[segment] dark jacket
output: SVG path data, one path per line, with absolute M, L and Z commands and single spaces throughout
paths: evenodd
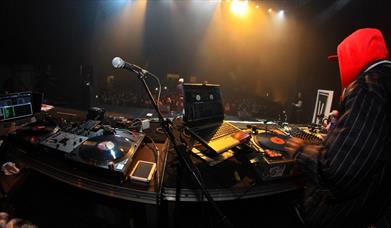
M 391 109 L 390 87 L 391 83 L 391 64 L 384 60 L 388 53 L 380 31 L 373 29 L 365 29 L 354 33 L 343 41 L 338 47 L 338 58 L 342 85 L 345 90 L 341 103 L 340 117 L 334 129 L 330 131 L 323 145 L 311 151 L 304 149 L 302 153 L 298 153 L 297 160 L 299 168 L 310 180 L 306 190 L 306 194 L 302 203 L 301 211 L 307 226 L 312 227 L 366 227 L 380 217 L 391 201 Z

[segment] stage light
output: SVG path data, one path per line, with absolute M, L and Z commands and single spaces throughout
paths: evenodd
M 271 7 L 270 9 L 269 7 L 268 12 L 271 13 L 272 11 Z
M 258 9 L 259 7 L 259 5 L 257 5 L 254 7 Z
M 117 0 L 117 4 L 121 4 L 119 5 L 123 4 L 127 4 L 128 2 L 128 0 Z
M 283 15 L 284 17 L 284 10 L 280 10 L 278 14 L 278 15 L 282 17 Z
M 248 13 L 248 1 L 238 0 L 233 0 L 231 3 L 230 9 L 233 14 L 237 16 L 241 16 L 242 17 L 247 15 Z

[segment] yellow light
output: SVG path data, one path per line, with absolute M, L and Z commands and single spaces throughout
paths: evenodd
M 260 5 L 256 5 L 255 9 L 256 7 L 258 10 L 259 6 Z
M 248 2 L 247 0 L 245 1 L 238 0 L 234 0 L 231 3 L 230 8 L 231 12 L 235 15 L 238 16 L 246 16 L 248 12 Z
M 269 7 L 268 12 L 271 13 L 272 11 L 271 7 L 270 9 Z

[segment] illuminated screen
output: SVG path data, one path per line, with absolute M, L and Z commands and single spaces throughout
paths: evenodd
M 184 106 L 185 110 L 184 119 L 187 122 L 193 123 L 198 121 L 215 120 L 224 120 L 224 113 L 222 101 L 220 91 L 220 86 L 216 85 L 188 84 L 184 84 Z
M 133 174 L 133 176 L 141 177 L 146 178 L 148 178 L 149 174 L 150 174 L 151 170 L 153 167 L 154 163 L 152 163 L 140 162 Z
M 31 116 L 33 115 L 32 104 L 32 93 L 28 92 L 22 92 L 24 93 L 19 93 L 3 95 L 0 96 L 0 121 L 5 121 L 26 117 Z

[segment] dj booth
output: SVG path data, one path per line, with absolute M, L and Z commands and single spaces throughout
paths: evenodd
M 6 154 L 6 161 L 14 161 L 21 170 L 33 170 L 57 180 L 85 190 L 128 201 L 145 204 L 151 220 L 156 222 L 161 204 L 174 204 L 178 202 L 194 202 L 207 201 L 199 186 L 180 162 L 169 140 L 160 127 L 159 122 L 148 121 L 149 127 L 140 132 L 133 129 L 135 120 L 130 120 L 112 113 L 107 118 L 95 112 L 91 119 L 90 113 L 69 109 L 55 108 L 34 116 L 34 121 L 22 124 L 6 138 L 3 144 L 7 147 Z M 320 140 L 317 135 L 304 130 L 297 132 L 299 126 L 241 122 L 243 121 L 231 122 L 252 137 L 247 142 L 239 145 L 216 157 L 208 158 L 188 149 L 188 157 L 192 164 L 199 170 L 206 188 L 214 201 L 230 201 L 263 197 L 299 190 L 302 188 L 302 178 L 294 172 L 294 161 L 288 157 L 282 149 L 287 137 L 283 131 L 289 129 L 293 136 L 303 137 L 307 140 Z M 144 125 L 142 120 L 137 120 L 140 127 Z M 154 222 L 148 226 L 157 226 Z
M 86 163 L 65 158 L 62 153 L 58 153 L 54 150 L 48 150 L 40 145 L 35 145 L 29 142 L 21 142 L 19 138 L 22 133 L 18 132 L 10 137 L 7 141 L 10 145 L 7 154 L 7 160 L 15 161 L 22 169 L 32 169 L 53 178 L 80 188 L 117 198 L 149 204 L 157 204 L 162 200 L 175 201 L 177 191 L 181 201 L 197 201 L 202 200 L 202 193 L 187 171 L 181 168 L 176 155 L 167 139 L 155 143 L 160 153 L 158 159 L 156 172 L 149 183 L 133 182 L 129 177 L 124 177 L 112 170 L 100 167 L 92 161 Z M 259 164 L 251 164 L 251 158 L 257 156 L 246 148 L 239 148 L 234 151 L 234 155 L 218 164 L 211 166 L 202 159 L 194 155 L 190 156 L 192 161 L 200 171 L 211 194 L 216 201 L 220 201 L 241 199 L 265 196 L 295 190 L 301 187 L 301 181 L 300 177 L 290 175 L 278 177 L 273 180 L 263 180 L 256 168 Z M 132 170 L 138 161 L 156 161 L 151 142 L 147 142 L 135 152 L 128 170 Z M 151 122 L 151 128 L 147 132 L 154 132 L 160 124 Z M 75 111 L 78 115 L 83 112 Z M 33 135 L 38 133 L 31 131 Z

